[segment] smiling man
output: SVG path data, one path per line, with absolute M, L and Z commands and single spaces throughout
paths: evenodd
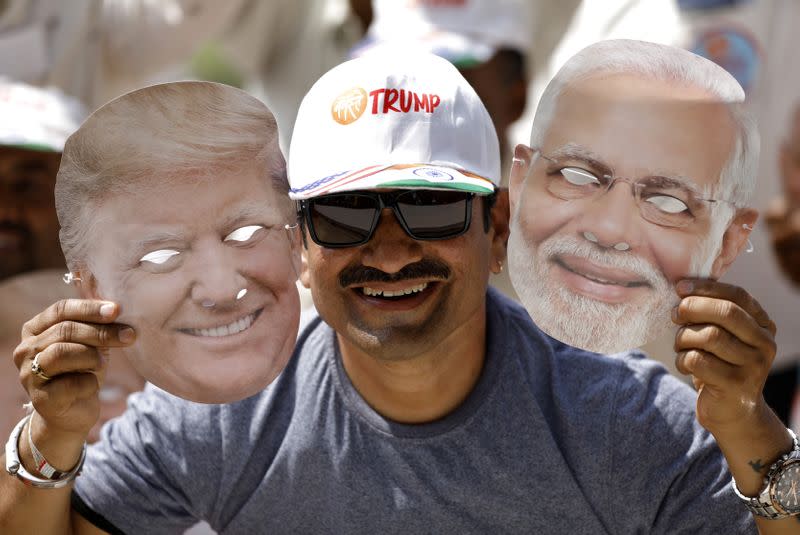
M 756 495 L 762 476 L 747 464 L 767 464 L 792 447 L 789 434 L 762 403 L 760 388 L 775 350 L 768 315 L 741 290 L 711 283 L 687 289 L 676 319 L 707 331 L 688 331 L 676 341 L 686 354 L 683 366 L 705 384 L 695 419 L 695 394 L 657 364 L 633 353 L 609 357 L 573 349 L 542 335 L 522 308 L 487 288 L 489 273 L 501 270 L 508 233 L 508 197 L 499 184 L 498 142 L 489 115 L 470 86 L 446 60 L 432 56 L 389 51 L 342 64 L 318 80 L 299 109 L 289 164 L 291 195 L 297 199 L 304 242 L 301 281 L 310 288 L 320 314 L 300 333 L 294 355 L 278 379 L 259 394 L 230 405 L 195 405 L 152 388 L 133 400 L 126 415 L 103 428 L 107 440 L 89 450 L 74 488 L 72 513 L 68 512 L 73 471 L 43 483 L 19 468 L 34 466 L 31 445 L 36 445 L 50 464 L 62 470 L 79 470 L 84 432 L 93 420 L 91 387 L 66 384 L 85 373 L 99 346 L 122 346 L 117 307 L 100 301 L 62 301 L 29 321 L 14 357 L 36 411 L 10 437 L 7 461 L 11 474 L 0 478 L 0 527 L 12 532 L 85 533 L 118 532 L 177 533 L 202 518 L 220 533 L 755 533 L 752 517 L 735 496 L 722 455 L 701 423 L 716 432 L 742 492 Z M 730 374 L 702 365 L 704 352 L 717 351 L 733 361 Z M 36 351 L 55 353 L 54 345 L 66 350 L 44 362 L 49 381 L 33 372 Z M 762 520 L 764 535 L 798 525 Z M 722 339 L 735 359 L 714 344 Z M 732 339 L 719 337 L 724 327 Z
M 542 98 L 532 130 L 531 147 L 519 146 L 512 178 L 513 230 L 509 249 L 512 283 L 532 317 L 545 332 L 570 345 L 605 353 L 627 350 L 653 340 L 671 325 L 670 311 L 678 302 L 674 284 L 685 277 L 720 277 L 744 247 L 758 213 L 746 207 L 755 185 L 758 139 L 754 127 L 741 110 L 745 92 L 725 70 L 698 56 L 671 47 L 649 55 L 630 44 L 608 42 L 585 50 L 571 59 L 549 85 Z

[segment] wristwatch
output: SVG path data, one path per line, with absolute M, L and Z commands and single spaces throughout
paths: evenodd
M 733 488 L 737 496 L 742 499 L 750 511 L 756 515 L 772 519 L 777 519 L 800 514 L 800 448 L 797 437 L 790 428 L 788 431 L 793 439 L 793 447 L 791 451 L 785 454 L 772 464 L 765 478 L 763 488 L 756 497 L 743 496 L 733 480 Z

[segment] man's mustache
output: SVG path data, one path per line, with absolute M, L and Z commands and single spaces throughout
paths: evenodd
M 346 267 L 339 273 L 339 282 L 342 287 L 365 284 L 370 282 L 391 283 L 407 280 L 420 279 L 446 279 L 450 277 L 451 269 L 444 263 L 438 260 L 425 258 L 420 261 L 408 264 L 398 271 L 390 274 L 377 269 L 360 265 Z

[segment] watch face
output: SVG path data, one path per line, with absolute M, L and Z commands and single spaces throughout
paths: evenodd
M 787 463 L 778 478 L 773 491 L 775 502 L 787 513 L 791 514 L 800 513 L 800 460 L 795 462 Z

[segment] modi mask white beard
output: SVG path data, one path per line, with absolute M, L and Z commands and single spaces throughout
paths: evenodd
M 638 347 L 651 340 L 671 326 L 670 311 L 679 302 L 673 287 L 660 271 L 644 260 L 630 252 L 606 251 L 587 241 L 575 237 L 554 235 L 534 248 L 527 243 L 520 227 L 518 214 L 514 214 L 511 224 L 508 252 L 511 281 L 523 304 L 539 327 L 549 335 L 572 346 L 602 353 L 612 353 Z M 589 259 L 596 263 L 633 272 L 649 283 L 650 288 L 647 300 L 620 304 L 604 303 L 573 292 L 554 281 L 550 272 L 553 268 L 552 257 L 567 254 Z

